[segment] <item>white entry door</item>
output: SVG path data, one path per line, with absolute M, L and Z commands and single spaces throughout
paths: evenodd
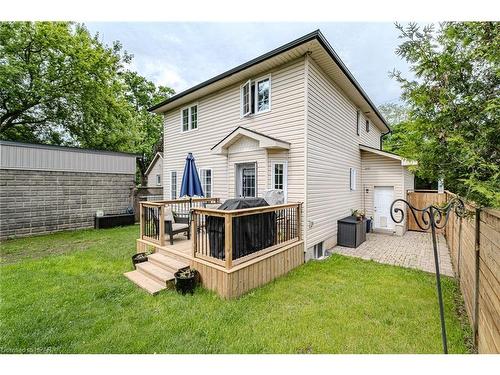
M 394 199 L 394 186 L 374 186 L 374 229 L 386 229 L 390 230 L 394 229 L 395 225 L 391 218 L 390 211 L 390 207 Z

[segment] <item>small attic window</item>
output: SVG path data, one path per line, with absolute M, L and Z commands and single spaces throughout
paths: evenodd
M 369 132 L 370 130 L 370 124 L 369 120 L 366 120 L 365 124 L 366 128 L 366 132 Z

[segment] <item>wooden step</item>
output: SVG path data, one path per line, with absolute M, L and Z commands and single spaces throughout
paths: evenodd
M 173 273 L 148 261 L 142 263 L 136 264 L 136 270 L 142 273 L 160 283 L 166 287 L 168 282 L 174 280 L 175 278 Z
M 188 266 L 190 265 L 186 262 L 178 260 L 160 253 L 155 253 L 148 256 L 148 260 L 152 263 L 164 269 L 173 273 L 177 272 L 179 270 L 190 267 Z
M 159 282 L 155 280 L 136 270 L 124 273 L 124 276 L 128 278 L 129 280 L 133 282 L 141 288 L 145 290 L 150 294 L 154 295 L 167 288 L 166 285 Z

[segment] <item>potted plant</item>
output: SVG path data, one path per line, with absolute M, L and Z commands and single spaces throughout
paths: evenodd
M 193 294 L 197 283 L 197 276 L 198 272 L 195 269 L 188 268 L 177 271 L 174 275 L 175 277 L 175 283 L 176 291 L 184 295 L 187 293 Z
M 362 220 L 362 216 L 361 212 L 357 209 L 351 209 L 351 216 L 355 217 L 357 221 L 361 221 Z
M 149 261 L 148 260 L 148 254 L 145 252 L 139 252 L 141 253 L 134 254 L 132 257 L 132 261 L 134 269 L 136 269 L 136 264 Z

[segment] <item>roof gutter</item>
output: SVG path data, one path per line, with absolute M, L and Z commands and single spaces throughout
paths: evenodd
M 152 112 L 159 108 L 194 92 L 202 88 L 239 72 L 264 61 L 270 58 L 287 51 L 312 40 L 316 39 L 345 75 L 358 91 L 377 116 L 387 128 L 389 134 L 391 131 L 385 119 L 362 88 L 323 35 L 319 29 L 299 38 L 247 62 L 188 89 L 165 100 L 149 108 L 148 111 Z

